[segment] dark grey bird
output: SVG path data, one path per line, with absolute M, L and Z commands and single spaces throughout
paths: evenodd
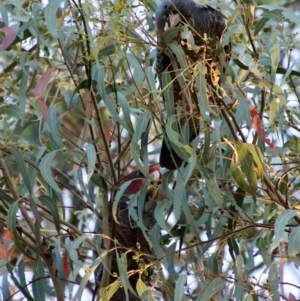
M 132 181 L 125 190 L 118 204 L 118 208 L 116 216 L 117 220 L 114 225 L 114 237 L 110 237 L 117 241 L 116 248 L 110 251 L 113 252 L 110 273 L 109 285 L 116 284 L 120 286 L 109 300 L 114 301 L 126 300 L 126 295 L 123 283 L 117 277 L 121 275 L 117 264 L 116 251 L 119 256 L 126 253 L 128 279 L 132 288 L 135 290 L 138 279 L 142 276 L 142 279 L 147 282 L 150 278 L 152 270 L 146 267 L 153 259 L 153 250 L 144 236 L 142 231 L 130 217 L 128 208 L 131 195 L 136 193 L 142 189 L 145 176 L 139 171 L 134 171 L 120 181 L 120 185 L 128 181 Z M 143 223 L 146 228 L 150 230 L 156 222 L 154 216 L 154 211 L 156 203 L 154 199 L 158 195 L 149 188 L 146 198 L 143 213 Z M 95 288 L 93 300 L 99 300 L 99 291 L 103 274 L 104 267 L 102 262 L 95 271 Z M 149 175 L 156 180 L 160 179 L 161 175 L 157 166 L 151 166 L 149 169 Z M 96 223 L 94 232 L 97 234 L 103 234 L 102 222 L 99 218 Z M 128 289 L 128 297 L 130 301 L 141 301 L 139 297 Z M 112 207 L 110 204 L 110 212 L 109 221 L 110 235 L 112 235 L 112 228 L 113 221 L 112 212 Z M 98 253 L 95 250 L 92 258 L 97 259 Z M 100 240 L 95 239 L 96 243 Z
M 193 76 L 197 73 L 195 66 L 200 62 L 206 71 L 205 77 L 206 81 L 206 90 L 207 98 L 211 103 L 217 94 L 216 88 L 220 81 L 221 72 L 217 52 L 219 42 L 226 29 L 226 25 L 224 21 L 224 16 L 218 11 L 207 5 L 197 3 L 192 0 L 163 0 L 156 13 L 157 41 L 158 42 L 156 64 L 156 70 L 160 84 L 161 89 L 165 90 L 169 89 L 169 93 L 173 93 L 174 103 L 167 103 L 163 93 L 165 106 L 174 107 L 174 114 L 178 121 L 174 131 L 178 131 L 180 139 L 182 139 L 181 144 L 189 144 L 198 136 L 201 117 L 201 113 L 198 105 L 197 94 L 198 90 L 194 82 Z M 160 165 L 170 170 L 176 169 L 180 167 L 183 161 L 182 156 L 181 157 L 175 149 L 176 145 L 170 141 L 164 129 L 164 137 L 161 149 L 160 158 Z M 175 48 L 170 46 L 174 41 L 180 46 L 184 53 L 184 58 L 180 60 L 176 56 L 179 52 L 173 53 Z M 171 78 L 171 82 L 162 82 L 162 77 L 163 73 L 168 73 Z M 224 52 L 229 53 L 230 46 L 227 46 Z M 176 28 L 181 28 L 181 33 L 179 29 L 176 33 Z M 170 90 L 171 85 L 174 91 Z

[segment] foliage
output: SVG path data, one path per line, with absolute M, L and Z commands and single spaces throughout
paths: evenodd
M 112 200 L 119 189 L 119 179 L 137 167 L 147 175 L 148 166 L 157 162 L 165 110 L 153 69 L 156 52 L 156 36 L 153 18 L 158 4 L 154 1 L 74 1 L 52 0 L 45 6 L 37 2 L 4 0 L 0 5 L 2 22 L 0 30 L 1 86 L 0 166 L 2 175 L 0 197 L 2 300 L 10 300 L 18 296 L 31 300 L 45 300 L 56 295 L 57 300 L 78 299 L 91 293 L 93 286 L 92 274 L 100 259 L 91 260 L 91 251 L 96 247 L 93 241 L 93 228 L 100 209 L 107 215 L 107 202 Z M 228 29 L 223 44 L 231 40 L 232 52 L 229 64 L 223 61 L 226 74 L 220 87 L 225 95 L 222 106 L 207 104 L 199 138 L 192 151 L 187 146 L 189 163 L 174 173 L 165 171 L 160 188 L 164 196 L 157 205 L 155 212 L 157 224 L 151 232 L 150 239 L 157 257 L 154 263 L 164 268 L 165 273 L 158 269 L 154 276 L 152 287 L 139 280 L 137 292 L 141 294 L 161 292 L 164 300 L 261 300 L 299 300 L 299 281 L 285 278 L 287 262 L 299 267 L 299 241 L 300 217 L 298 213 L 300 112 L 299 107 L 299 67 L 296 60 L 300 46 L 296 28 L 300 26 L 299 16 L 287 8 L 263 5 L 258 8 L 250 4 L 215 2 L 214 6 L 227 16 Z

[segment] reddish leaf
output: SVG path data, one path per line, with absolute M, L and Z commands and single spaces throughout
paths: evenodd
M 7 229 L 6 229 L 3 234 L 2 236 L 3 238 L 7 238 L 7 239 L 12 241 L 12 236 L 11 232 Z
M 7 229 L 5 229 L 1 237 L 0 238 L 0 260 L 6 260 L 10 261 L 11 260 L 18 259 L 21 255 L 20 251 L 17 249 L 14 243 L 11 232 Z M 31 261 L 32 259 L 33 258 L 29 258 L 25 255 L 23 255 L 23 258 L 27 261 Z M 8 245 L 7 243 L 8 241 Z M 6 246 L 5 244 L 6 242 Z
M 288 300 L 291 301 L 297 301 L 297 298 L 291 293 L 289 293 L 289 295 Z
M 0 32 L 2 32 L 6 35 L 5 36 L 3 40 L 1 45 L 0 46 L 0 51 L 2 51 L 6 49 L 13 43 L 15 39 L 17 34 L 13 28 L 5 27 L 4 28 L 0 28 Z
M 276 150 L 275 145 L 269 140 L 271 139 L 266 138 L 265 134 L 265 130 L 263 124 L 257 111 L 253 106 L 249 105 L 250 112 L 250 116 L 251 116 L 254 128 L 256 131 L 258 135 L 266 144 L 270 146 L 271 149 Z
M 105 138 L 108 143 L 112 140 L 112 136 L 114 124 L 111 118 L 109 118 L 109 113 L 106 107 L 101 107 L 100 110 L 101 118 L 103 121 L 103 126 Z
M 51 76 L 53 71 L 52 67 L 51 69 L 47 70 L 40 78 L 37 83 L 34 92 L 34 96 L 37 97 L 42 96 L 51 78 Z
M 67 251 L 64 251 L 62 259 L 63 263 L 63 267 L 65 279 L 68 279 L 69 274 L 70 270 L 69 272 L 69 267 L 68 256 Z
M 106 141 L 109 142 L 112 140 L 112 132 L 111 128 L 113 123 L 110 121 L 106 121 L 104 125 L 103 123 L 103 128 Z
M 6 95 L 7 91 L 2 87 L 0 87 L 0 97 L 2 97 Z
M 47 111 L 48 109 L 45 101 L 43 97 L 41 96 L 39 97 L 38 97 L 36 101 L 37 101 L 37 104 L 42 114 L 43 118 L 44 121 L 47 122 Z
M 5 239 L 9 241 L 10 242 L 12 242 L 12 236 L 10 231 L 6 229 L 3 234 L 1 238 L 0 239 L 0 259 L 2 260 L 6 260 L 9 256 L 10 253 L 9 248 L 6 248 L 4 242 Z

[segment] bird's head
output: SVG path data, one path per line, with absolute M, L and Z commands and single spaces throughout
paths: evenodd
M 206 7 L 205 5 L 197 3 L 192 0 L 164 0 L 159 7 L 156 13 L 156 21 L 157 29 L 163 32 L 170 28 L 178 26 L 182 21 L 187 20 L 195 14 L 199 8 Z
M 158 166 L 154 165 L 149 167 L 149 171 L 148 169 L 149 174 L 147 177 L 139 170 L 135 171 L 124 177 L 120 180 L 120 184 L 119 186 L 126 183 L 126 182 L 130 182 L 126 189 L 124 191 L 124 195 L 129 195 L 134 194 L 138 192 L 142 189 L 143 185 L 143 181 L 144 179 L 148 179 L 156 184 L 160 181 L 162 176 Z

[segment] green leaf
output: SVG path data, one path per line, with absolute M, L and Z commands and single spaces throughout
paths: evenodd
M 177 248 L 177 242 L 172 242 L 167 248 L 167 254 L 171 254 L 172 255 L 168 255 L 166 259 L 167 264 L 165 265 L 168 267 L 167 270 L 171 278 L 178 279 L 178 274 L 175 269 L 175 257 L 174 253 Z M 180 290 L 181 292 L 182 287 L 181 289 L 178 285 L 178 290 Z M 183 276 L 185 275 L 180 275 Z M 176 295 L 176 290 L 175 293 Z
M 228 242 L 229 252 L 233 261 L 235 261 L 236 256 L 238 256 L 240 254 L 238 245 L 234 237 L 231 236 L 228 238 Z
M 2 276 L 2 282 L 1 291 L 3 300 L 7 300 L 11 299 L 11 292 L 10 294 L 11 285 L 9 281 L 8 280 L 8 273 L 4 273 Z
M 93 270 L 91 269 L 86 268 L 85 271 L 85 273 L 81 280 L 80 285 L 76 293 L 76 300 L 82 300 L 82 296 L 86 287 L 88 284 L 89 280 L 93 274 Z
M 260 80 L 254 79 L 250 81 L 255 86 L 257 86 L 261 88 L 267 88 L 275 94 L 275 98 L 277 97 L 279 100 L 279 111 L 282 107 L 286 106 L 286 99 L 285 94 L 281 87 L 277 85 L 273 82 L 269 82 L 265 80 Z M 272 121 L 274 120 L 270 118 L 272 120 Z
M 96 155 L 95 146 L 91 144 L 86 144 L 84 147 L 84 148 L 86 151 L 88 162 L 88 181 L 90 180 L 93 175 L 95 168 L 96 159 Z
M 213 234 L 211 234 L 209 233 L 209 229 L 207 229 L 209 240 L 204 246 L 201 254 L 201 257 L 203 253 L 208 252 L 208 251 L 212 246 L 214 242 L 214 239 L 217 239 L 221 234 L 224 230 L 224 225 L 226 224 L 227 220 L 227 218 L 223 217 L 218 221 L 214 230 Z
M 133 125 L 131 119 L 130 112 L 130 108 L 129 104 L 127 100 L 122 94 L 118 93 L 118 99 L 120 103 L 122 110 L 124 118 L 124 122 L 125 122 L 127 126 L 126 128 L 131 136 L 134 132 Z
M 88 235 L 82 235 L 71 242 L 69 247 L 68 249 L 68 253 L 70 258 L 74 264 L 74 265 L 78 266 L 83 267 L 84 264 L 80 258 L 79 259 L 78 249 L 85 240 L 89 238 Z
M 9 24 L 8 13 L 6 8 L 1 2 L 0 5 L 0 12 L 1 18 L 3 22 L 5 25 L 6 26 L 10 25 Z
M 26 72 L 22 74 L 22 77 L 20 81 L 19 89 L 18 100 L 20 104 L 19 106 L 20 110 L 21 113 L 23 117 L 22 120 L 23 121 L 25 116 L 25 112 L 27 101 L 26 95 L 27 91 L 28 76 L 27 76 Z
M 114 45 L 109 45 L 105 47 L 98 52 L 98 59 L 100 60 L 104 58 L 104 59 L 115 53 L 116 49 L 116 46 Z
M 235 276 L 236 280 L 235 287 L 235 291 L 234 295 L 237 301 L 238 300 L 242 300 L 242 298 L 245 293 L 243 278 L 244 270 L 244 261 L 242 256 L 240 255 L 239 254 L 236 258 L 235 264 L 236 268 L 236 272 Z
M 264 43 L 265 41 L 269 54 L 270 52 L 271 62 L 271 70 L 272 78 L 274 78 L 276 73 L 280 58 L 280 44 L 278 43 L 277 36 L 274 34 L 264 34 L 263 37 Z
M 151 93 L 154 100 L 156 100 L 158 97 L 156 85 L 154 75 L 153 68 L 150 66 L 146 68 L 146 72 L 145 73 L 148 84 L 149 84 L 150 92 Z
M 100 287 L 99 294 L 101 299 L 100 300 L 106 301 L 110 300 L 108 298 L 108 289 L 105 287 L 101 288 Z M 117 282 L 119 282 L 118 280 Z
M 47 26 L 50 33 L 54 38 L 58 38 L 57 27 L 57 19 L 56 14 L 61 4 L 64 0 L 50 0 L 48 4 L 45 9 L 45 20 L 46 26 Z
M 56 229 L 58 234 L 60 233 L 60 219 L 59 215 L 58 208 L 56 201 L 49 196 L 45 195 L 39 197 L 39 201 L 46 206 L 50 213 L 53 218 L 55 226 Z
M 112 116 L 113 120 L 117 122 L 126 129 L 127 129 L 127 125 L 120 117 L 114 100 L 109 97 L 106 92 L 104 83 L 105 73 L 104 67 L 99 65 L 100 64 L 95 64 L 93 67 L 92 72 L 92 76 L 93 80 L 96 84 L 97 89 L 104 102 Z
M 29 199 L 30 207 L 33 213 L 35 219 L 34 226 L 35 232 L 34 230 L 35 239 L 36 237 L 37 244 L 39 244 L 41 240 L 41 236 L 40 229 L 41 229 L 40 222 L 40 216 L 36 205 L 35 200 L 30 194 L 28 198 Z
M 175 296 L 174 301 L 181 301 L 185 290 L 186 279 L 186 275 L 182 274 L 184 275 L 180 275 L 176 281 L 175 290 Z
M 191 77 L 190 75 L 189 68 L 187 64 L 186 56 L 184 52 L 182 47 L 176 42 L 172 42 L 169 46 L 170 50 L 169 49 L 168 55 L 170 58 L 175 75 L 181 89 L 181 98 L 183 102 L 190 103 L 191 101 L 190 95 L 186 90 L 186 84 L 187 80 Z M 174 100 L 178 101 L 178 98 Z
M 234 63 L 240 68 L 243 70 L 249 70 L 249 67 L 242 62 L 238 59 L 233 59 Z
M 195 78 L 195 84 L 197 88 L 196 92 L 198 103 L 199 109 L 200 107 L 201 114 L 206 121 L 210 122 L 211 120 L 211 114 L 215 114 L 210 108 L 206 92 L 207 82 L 205 77 L 207 72 L 206 68 L 202 63 L 198 63 L 197 68 L 199 68 L 199 72 Z
M 274 9 L 274 7 L 270 7 L 269 5 L 262 5 L 261 7 L 265 8 L 268 11 L 266 11 L 261 15 L 264 17 L 266 17 L 273 20 L 277 23 L 279 23 L 283 21 L 282 16 L 282 9 Z M 279 8 L 277 7 L 275 6 L 275 8 Z
M 49 130 L 54 140 L 57 145 L 57 148 L 63 148 L 64 146 L 64 145 L 61 139 L 61 136 L 58 130 L 58 126 L 59 126 L 61 122 L 61 118 L 57 117 L 57 106 L 61 104 L 56 104 L 48 109 L 47 118 L 47 122 L 49 126 Z
M 236 115 L 240 123 L 246 121 L 247 126 L 248 128 L 252 127 L 252 121 L 250 116 L 249 105 L 246 98 L 245 97 L 241 92 L 235 91 L 235 96 L 238 100 Z
M 245 144 L 245 145 L 247 149 L 251 154 L 256 165 L 260 179 L 263 179 L 264 175 L 264 164 L 263 155 L 261 152 L 261 151 L 258 146 L 251 144 Z M 240 144 L 240 142 L 237 142 L 237 144 Z
M 110 300 L 117 291 L 118 289 L 122 287 L 122 283 L 118 280 L 117 280 L 111 285 L 110 286 L 106 293 L 107 300 Z M 102 299 L 103 297 L 102 288 L 101 290 L 100 288 L 100 295 Z M 107 288 L 103 288 L 104 291 Z
M 282 13 L 284 17 L 285 17 L 287 21 L 288 19 L 288 22 L 293 23 L 298 25 L 296 26 L 300 26 L 300 23 L 299 16 L 292 11 L 291 9 L 287 9 L 283 7 L 279 7 L 282 9 Z
M 163 230 L 170 232 L 172 228 L 172 226 L 167 223 L 165 219 L 166 214 L 170 211 L 170 209 L 172 206 L 172 202 L 168 200 L 163 200 L 159 202 L 158 202 L 155 208 L 154 215 L 156 220 L 158 224 L 161 228 Z
M 181 211 L 184 213 L 185 217 L 189 224 L 188 227 L 192 235 L 194 235 L 194 237 L 198 237 L 199 235 L 199 229 L 197 223 L 196 223 L 194 218 L 190 211 L 190 207 L 188 205 L 188 201 L 186 201 L 182 200 L 181 207 Z
M 32 256 L 27 252 L 22 243 L 20 239 L 20 236 L 17 230 L 17 213 L 19 209 L 19 201 L 15 201 L 15 202 L 11 204 L 8 211 L 6 223 L 7 227 L 10 231 L 12 235 L 15 246 L 24 254 L 28 256 L 30 258 L 32 258 Z
M 45 274 L 45 269 L 43 264 L 39 259 L 36 263 L 34 277 L 33 275 L 32 283 L 33 295 L 35 300 L 44 301 L 46 300 L 45 297 L 44 283 L 45 279 L 44 280 Z
M 140 152 L 139 143 L 140 140 L 146 139 L 148 138 L 148 134 L 151 126 L 152 121 L 150 112 L 146 110 L 139 118 L 136 125 L 136 129 L 132 138 L 131 144 L 130 145 L 131 155 L 133 159 L 137 165 L 140 170 L 146 175 L 148 174 L 148 153 L 144 153 Z
M 108 186 L 104 177 L 97 174 L 93 174 L 90 180 L 91 180 L 91 182 L 105 191 L 108 191 Z
M 176 186 L 174 190 L 174 196 L 173 200 L 174 212 L 176 220 L 178 220 L 181 214 L 182 208 L 182 204 L 183 202 L 187 202 L 187 195 L 185 187 L 191 176 L 195 166 L 196 160 L 195 161 L 194 159 L 192 164 L 189 163 L 183 167 L 180 167 L 177 174 L 176 181 Z
M 175 294 L 174 287 L 169 283 L 165 281 L 163 281 L 162 284 L 162 289 L 164 293 L 165 293 L 168 298 L 167 300 L 174 300 Z
M 0 114 L 1 116 L 6 115 L 10 117 L 12 117 L 18 120 L 21 120 L 22 118 L 21 112 L 18 106 L 6 104 L 5 106 L 0 107 Z
M 298 253 L 299 255 L 300 247 L 300 226 L 296 226 L 298 227 L 293 228 L 288 238 L 288 256 L 291 257 L 295 257 Z
M 209 270 L 209 272 L 215 275 L 218 275 L 219 273 L 218 261 L 218 257 L 220 254 L 220 250 L 218 250 L 209 256 L 207 263 L 207 267 Z
M 266 24 L 270 19 L 268 17 L 264 17 L 258 21 L 255 28 L 254 33 L 255 36 L 264 28 Z
M 24 261 L 21 259 L 19 262 L 18 268 L 18 272 L 17 274 L 20 280 L 20 283 L 18 280 L 15 276 L 14 273 L 16 273 L 16 271 L 14 271 L 11 264 L 9 263 L 6 264 L 6 266 L 7 270 L 10 275 L 10 278 L 23 295 L 25 296 L 27 300 L 33 301 L 36 299 L 33 299 L 28 290 L 24 270 Z
M 168 117 L 166 128 L 167 136 L 170 143 L 172 147 L 179 156 L 186 161 L 189 161 L 190 157 L 196 157 L 196 156 L 195 152 L 191 146 L 183 144 L 180 141 L 177 124 L 178 124 L 178 118 L 177 114 L 172 116 Z M 177 127 L 177 130 L 174 130 L 173 126 Z
M 15 158 L 18 168 L 22 176 L 24 182 L 29 193 L 32 194 L 32 186 L 28 175 L 26 165 L 25 167 L 25 162 L 23 158 L 22 154 L 19 150 L 19 149 L 15 147 L 11 147 L 10 151 Z
M 14 198 L 13 198 L 2 190 L 0 188 L 0 199 L 2 199 L 9 203 L 10 204 L 14 202 L 15 201 Z M 0 206 L 4 204 L 3 203 L 1 204 L 0 202 Z
M 129 279 L 127 273 L 127 260 L 126 253 L 121 254 L 121 258 L 117 252 L 116 253 L 117 262 L 119 273 L 120 273 L 119 276 L 123 285 L 124 289 L 129 289 L 131 293 L 135 296 L 136 296 L 136 294 L 129 281 Z
M 270 105 L 270 122 L 275 122 L 273 121 L 277 120 L 278 113 L 280 110 L 280 104 L 277 98 L 275 98 L 271 100 Z
M 153 251 L 154 249 L 154 254 L 158 257 L 163 257 L 164 255 L 164 251 L 163 251 L 160 239 L 161 237 L 161 230 L 158 224 L 156 224 L 151 230 L 150 235 L 150 239 L 152 243 Z
M 196 52 L 200 49 L 198 47 L 195 43 L 195 42 L 192 29 L 191 30 L 190 25 L 186 25 L 179 27 L 182 28 L 181 34 L 180 36 L 181 40 L 185 41 L 188 45 L 189 50 Z
M 284 211 L 277 217 L 275 224 L 275 227 L 274 238 L 272 243 L 269 248 L 269 253 L 271 254 L 274 249 L 279 246 L 279 244 L 283 241 L 287 241 L 288 235 L 286 231 L 286 226 L 289 221 L 298 214 L 297 213 L 294 209 L 293 211 L 289 209 Z
M 245 198 L 245 190 L 241 189 L 239 186 L 233 195 L 234 199 L 235 202 L 232 202 L 232 204 L 230 207 L 230 214 L 233 218 L 228 220 L 228 229 L 233 230 L 235 230 L 237 224 L 237 220 L 235 219 L 236 213 L 240 212 L 241 208 L 242 210 L 244 200 Z
M 174 38 L 178 37 L 178 34 L 182 31 L 183 31 L 182 27 L 172 27 L 165 31 L 162 36 L 162 40 L 165 45 L 165 46 L 169 46 L 169 45 L 174 39 Z
M 56 273 L 58 278 L 65 279 L 65 273 L 64 269 L 65 269 L 62 256 L 64 256 L 64 250 L 62 250 L 62 242 L 61 237 L 58 237 L 55 243 L 54 248 L 51 253 L 52 253 L 53 266 L 54 265 L 55 265 L 57 270 Z M 69 237 L 66 241 L 66 242 L 69 241 Z M 74 262 L 70 262 L 71 266 L 73 263 Z M 67 242 L 66 244 L 66 248 L 68 246 Z M 68 262 L 68 258 L 67 256 L 67 260 Z
M 209 176 L 207 183 L 207 187 L 211 194 L 212 199 L 215 201 L 218 206 L 222 206 L 224 201 L 224 200 L 220 192 L 217 181 L 216 175 L 215 173 L 211 173 Z
M 188 67 L 187 64 L 185 54 L 182 47 L 176 42 L 174 40 L 169 46 L 171 53 L 169 53 L 174 70 L 177 74 L 175 75 L 180 75 L 182 71 L 183 70 L 184 70 Z M 180 84 L 182 88 L 184 83 L 182 76 L 181 75 L 178 79 Z M 180 67 L 179 69 L 175 67 L 177 67 L 177 62 Z M 176 61 L 174 60 L 175 58 L 176 56 Z M 173 56 L 170 55 L 173 54 Z
M 278 290 L 279 290 L 279 277 L 277 267 L 278 266 L 274 263 L 273 262 L 270 266 L 268 277 L 268 279 L 270 286 L 272 295 L 272 299 L 273 301 L 277 301 L 281 300 Z
M 51 164 L 58 151 L 54 151 L 45 155 L 42 159 L 39 166 L 40 168 L 41 173 L 46 182 L 56 191 L 59 192 L 61 192 L 61 190 L 55 181 L 52 175 L 51 168 Z
M 139 86 L 142 82 L 144 80 L 145 76 L 144 70 L 142 68 L 140 63 L 136 58 L 135 56 L 130 53 L 126 53 L 127 61 L 128 59 L 129 71 L 132 67 L 133 69 L 133 73 L 132 77 L 134 81 L 135 85 L 133 86 Z
M 165 72 L 163 72 L 161 77 L 162 85 L 164 88 L 162 91 L 166 109 L 166 115 L 169 116 L 175 115 L 175 108 L 174 95 L 174 91 L 172 79 L 169 72 L 167 71 Z
M 258 301 L 259 300 L 257 295 L 255 293 L 251 292 L 252 293 L 248 295 L 243 301 Z
M 148 290 L 148 288 L 146 284 L 139 278 L 136 285 L 136 289 L 139 296 L 143 296 Z
M 252 59 L 248 65 L 249 69 L 255 76 L 259 80 L 264 78 L 265 74 L 264 70 L 263 70 L 261 65 L 259 61 L 255 59 Z
M 25 263 L 23 259 L 20 259 L 18 265 L 18 276 L 20 280 L 20 285 L 22 288 L 22 289 L 20 288 L 20 289 L 24 295 L 28 300 L 34 301 L 30 294 L 27 286 L 27 282 L 25 274 Z
M 255 265 L 254 258 L 256 254 L 254 250 L 255 246 L 254 246 L 250 244 L 245 243 L 244 245 L 247 251 L 248 257 L 246 260 L 247 261 L 244 267 L 245 271 L 253 271 L 251 270 L 255 269 Z M 250 236 L 250 240 L 251 239 L 251 235 L 250 234 L 248 237 Z M 255 233 L 256 235 L 256 231 L 252 231 Z M 251 232 L 249 232 L 246 234 L 250 233 L 251 234 Z
M 213 296 L 224 288 L 226 284 L 226 281 L 220 278 L 215 278 L 214 280 L 206 284 L 202 289 L 196 300 L 197 301 L 209 301 Z
M 241 169 L 247 180 L 247 184 L 245 187 L 244 182 L 240 176 L 241 175 L 238 175 L 238 169 L 236 169 L 234 164 L 232 162 L 231 167 L 232 175 L 235 176 L 239 176 L 240 177 L 236 177 L 237 182 L 242 189 L 245 190 L 251 194 L 255 201 L 256 197 L 257 185 L 257 179 L 254 162 L 252 155 L 253 154 L 249 151 L 252 149 L 252 145 L 238 142 L 236 144 L 236 150 L 238 155 L 238 159 L 240 163 L 241 167 Z M 262 167 L 261 161 L 259 166 Z M 258 169 L 261 170 L 261 168 Z
M 118 0 L 116 3 L 114 9 L 115 7 L 115 12 L 120 13 L 121 13 L 125 6 L 126 2 L 127 1 L 122 0 Z

